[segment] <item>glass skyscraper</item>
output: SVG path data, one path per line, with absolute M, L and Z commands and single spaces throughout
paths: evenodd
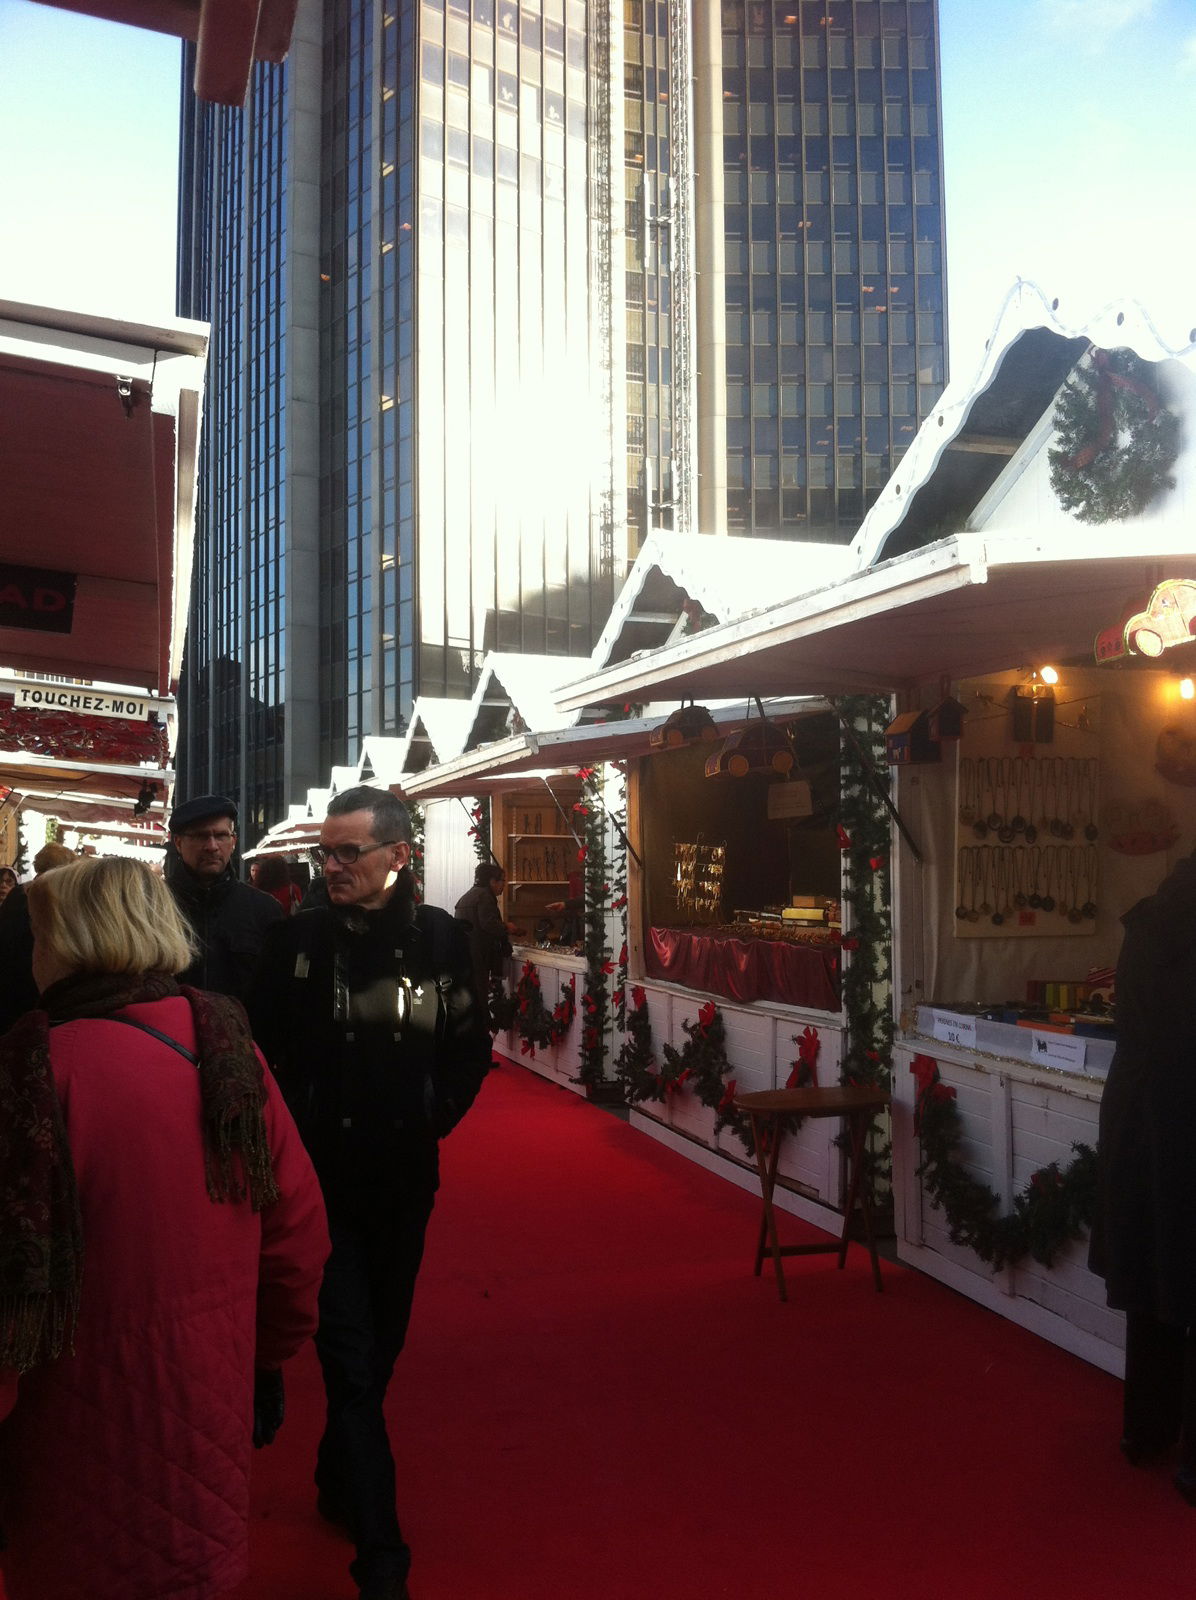
M 184 88 L 179 311 L 214 324 L 180 762 L 186 788 L 237 791 L 251 832 L 351 755 L 364 734 L 400 732 L 416 694 L 468 695 L 487 649 L 586 655 L 630 562 L 648 530 L 848 539 L 944 383 L 942 222 L 936 14 L 932 0 L 702 0 L 302 0 L 286 66 L 257 68 L 243 113 L 198 104 Z

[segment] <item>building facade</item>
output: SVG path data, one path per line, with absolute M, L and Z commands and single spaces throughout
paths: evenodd
M 244 112 L 199 105 L 184 88 L 179 310 L 214 325 L 196 569 L 179 760 L 186 787 L 236 790 L 253 825 L 263 826 L 370 734 L 400 731 L 416 694 L 469 695 L 488 649 L 587 655 L 637 548 L 650 529 L 848 539 L 944 383 L 944 291 L 936 13 L 932 0 L 724 0 L 721 5 L 664 0 L 302 0 L 286 66 L 256 68 Z

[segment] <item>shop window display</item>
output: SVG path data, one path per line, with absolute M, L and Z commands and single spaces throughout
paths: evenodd
M 760 763 L 737 752 L 725 760 L 705 746 L 665 752 L 643 763 L 639 788 L 644 864 L 645 961 L 648 974 L 744 1002 L 759 1000 L 839 1010 L 838 947 L 841 918 L 841 853 L 836 833 L 839 801 L 839 738 L 835 717 L 825 713 L 803 717 L 784 729 L 768 728 L 778 748 Z

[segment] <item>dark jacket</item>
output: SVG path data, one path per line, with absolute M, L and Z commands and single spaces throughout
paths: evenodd
M 5 1033 L 22 1014 L 38 1005 L 39 993 L 31 971 L 34 942 L 25 886 L 17 884 L 0 905 L 0 1034 Z
M 415 905 L 408 897 L 396 893 L 379 912 L 337 907 L 303 910 L 270 931 L 248 1003 L 254 1035 L 272 1066 L 334 1210 L 366 1189 L 425 1194 L 434 1193 L 438 1180 L 437 1139 L 450 1131 L 471 1104 L 490 1065 L 490 1038 L 474 999 L 465 929 L 442 909 Z
M 1090 1248 L 1090 1267 L 1105 1278 L 1110 1306 L 1145 1313 L 1180 1327 L 1196 1321 L 1196 856 L 1179 863 L 1154 895 L 1139 902 L 1123 918 L 1125 933 L 1116 976 L 1117 1047 L 1102 1098 L 1098 1150 L 1098 1201 Z
M 268 930 L 285 917 L 281 907 L 272 896 L 238 880 L 230 866 L 216 880 L 205 880 L 190 872 L 178 856 L 170 852 L 164 873 L 177 905 L 200 945 L 200 955 L 179 978 L 180 982 L 230 995 L 244 1001 Z
M 455 915 L 467 925 L 474 975 L 475 992 L 484 1003 L 488 999 L 491 977 L 501 973 L 503 958 L 511 953 L 512 947 L 496 896 L 489 885 L 475 885 L 456 902 Z

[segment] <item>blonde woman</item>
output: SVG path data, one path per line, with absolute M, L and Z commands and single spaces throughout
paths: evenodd
M 247 1572 L 248 1469 L 252 1442 L 269 1442 L 281 1418 L 281 1365 L 312 1333 L 328 1235 L 318 1185 L 289 1116 L 253 1045 L 243 1011 L 231 998 L 178 987 L 173 976 L 192 960 L 192 944 L 165 884 L 143 865 L 125 859 L 92 859 L 41 876 L 28 889 L 41 1008 L 24 1016 L 0 1042 L 0 1419 L 0 1518 L 9 1539 L 4 1568 L 10 1600 L 211 1600 L 240 1584 Z

